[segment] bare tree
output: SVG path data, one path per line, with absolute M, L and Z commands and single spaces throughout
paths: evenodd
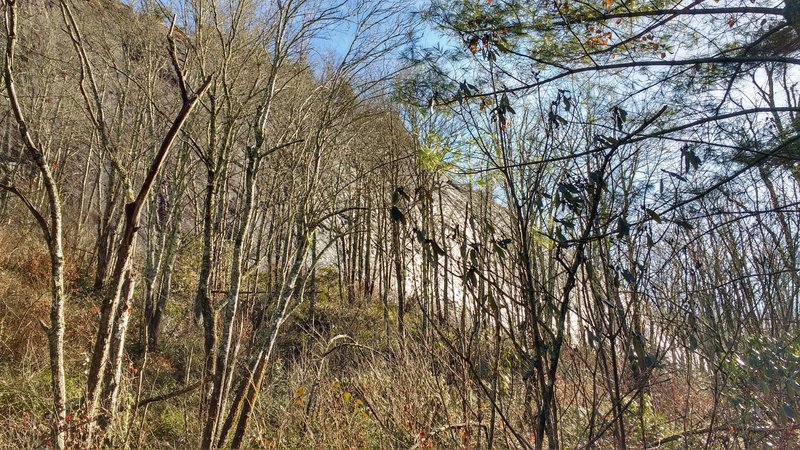
M 64 361 L 65 305 L 64 259 L 63 248 L 63 222 L 59 190 L 47 157 L 39 145 L 35 141 L 25 117 L 25 112 L 17 93 L 14 75 L 14 60 L 18 26 L 17 17 L 17 5 L 15 0 L 6 0 L 5 5 L 5 25 L 6 43 L 4 67 L 5 87 L 11 109 L 19 129 L 22 144 L 30 154 L 42 179 L 46 193 L 48 212 L 43 215 L 20 190 L 10 185 L 0 184 L 2 188 L 17 196 L 32 214 L 40 227 L 49 251 L 51 268 L 51 309 L 49 327 L 42 324 L 48 335 L 52 392 L 53 396 L 53 411 L 55 419 L 53 429 L 53 441 L 57 449 L 65 449 L 66 422 L 66 391 Z

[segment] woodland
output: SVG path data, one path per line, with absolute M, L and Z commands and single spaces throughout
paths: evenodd
M 0 448 L 329 449 L 794 449 L 800 447 L 800 56 L 800 0 L 1 0 L 3 57 L 0 92 Z

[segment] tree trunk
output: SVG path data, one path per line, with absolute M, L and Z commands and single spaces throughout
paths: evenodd
M 405 297 L 404 286 L 403 265 L 402 258 L 403 254 L 400 245 L 400 222 L 396 220 L 392 220 L 392 240 L 394 267 L 397 295 L 398 328 L 397 329 L 401 345 L 404 340 L 405 333 L 404 324 Z
M 199 100 L 209 86 L 211 80 L 209 77 L 194 96 L 185 98 L 181 109 L 178 113 L 152 161 L 138 194 L 132 203 L 125 205 L 125 221 L 121 241 L 117 250 L 115 266 L 112 276 L 112 289 L 103 301 L 98 332 L 95 342 L 89 371 L 86 403 L 89 420 L 88 441 L 92 443 L 94 422 L 101 399 L 109 397 L 111 393 L 103 388 L 102 378 L 109 360 L 116 315 L 121 301 L 130 265 L 130 258 L 135 246 L 136 235 L 138 231 L 141 211 L 148 196 L 178 134 Z M 123 342 L 127 327 L 119 330 Z M 109 411 L 109 424 L 113 419 L 115 411 Z
M 63 227 L 60 194 L 50 167 L 43 152 L 35 143 L 30 133 L 17 95 L 13 67 L 17 29 L 16 2 L 12 0 L 6 0 L 5 16 L 6 30 L 6 48 L 4 73 L 6 92 L 22 139 L 26 148 L 33 158 L 40 173 L 45 188 L 49 211 L 49 223 L 19 191 L 13 190 L 26 205 L 37 220 L 44 234 L 49 251 L 51 266 L 51 287 L 50 325 L 47 331 L 51 376 L 51 385 L 53 397 L 53 411 L 55 418 L 53 432 L 53 443 L 58 450 L 65 448 L 66 422 L 66 395 L 64 361 L 64 345 L 65 323 L 64 311 L 65 303 L 63 236 Z
M 216 356 L 216 364 L 205 426 L 203 430 L 202 443 L 202 448 L 212 448 L 218 433 L 220 415 L 224 409 L 226 380 L 229 379 L 229 367 L 231 360 L 231 349 L 239 303 L 239 297 L 242 280 L 242 265 L 244 254 L 245 239 L 248 235 L 251 221 L 255 194 L 255 185 L 260 159 L 254 150 L 248 149 L 246 173 L 245 178 L 245 201 L 239 226 L 234 243 L 229 289 L 225 298 L 226 310 L 223 325 L 223 334 Z
M 285 321 L 289 305 L 296 292 L 297 282 L 300 276 L 302 268 L 306 261 L 311 241 L 313 237 L 309 236 L 309 232 L 301 229 L 297 241 L 297 246 L 294 260 L 271 321 L 267 336 L 266 348 L 261 352 L 252 372 L 252 382 L 247 384 L 244 399 L 231 446 L 232 450 L 241 448 L 247 426 L 251 417 L 253 408 L 264 379 L 269 362 L 275 347 L 281 326 Z M 226 436 L 224 432 L 220 438 L 219 446 L 222 447 Z

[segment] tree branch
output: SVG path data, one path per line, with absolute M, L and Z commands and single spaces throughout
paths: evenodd
M 28 209 L 34 217 L 42 230 L 44 235 L 45 240 L 50 246 L 51 240 L 52 242 L 48 224 L 46 220 L 24 194 L 15 187 L 13 186 L 0 183 L 0 188 L 13 194 L 19 198 Z

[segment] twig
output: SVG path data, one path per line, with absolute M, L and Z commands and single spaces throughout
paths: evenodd
M 750 428 L 732 425 L 720 425 L 722 426 L 704 428 L 695 430 L 690 430 L 666 437 L 649 444 L 644 448 L 656 448 L 668 443 L 676 441 L 691 436 L 730 430 L 739 433 L 745 432 L 752 433 L 763 433 L 770 434 L 788 431 L 792 431 L 800 429 L 800 425 L 794 425 L 783 427 L 772 428 L 760 427 L 754 427 Z
M 434 436 L 437 434 L 454 429 L 471 428 L 475 427 L 482 428 L 487 432 L 487 427 L 488 428 L 486 424 L 465 422 L 466 423 L 454 424 L 447 424 L 440 427 L 429 432 L 427 436 Z M 419 442 L 414 445 L 407 450 L 413 450 L 419 448 L 421 442 Z
M 149 404 L 160 401 L 168 400 L 175 397 L 191 392 L 197 389 L 201 386 L 201 381 L 198 381 L 175 391 L 164 394 L 148 398 L 142 400 L 137 404 L 137 408 L 140 408 Z
M 48 223 L 26 196 L 15 187 L 13 186 L 0 183 L 0 188 L 9 192 L 18 197 L 29 210 L 36 220 L 44 234 L 45 240 L 48 244 L 51 242 L 50 232 Z

